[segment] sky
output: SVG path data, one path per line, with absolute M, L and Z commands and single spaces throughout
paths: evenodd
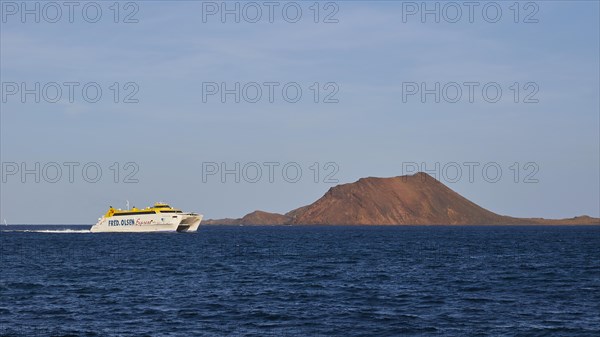
M 185 210 L 203 213 L 208 218 L 239 217 L 256 209 L 282 213 L 313 202 L 338 183 L 349 183 L 366 176 L 391 177 L 424 170 L 478 205 L 501 214 L 523 217 L 565 218 L 580 215 L 600 216 L 600 134 L 599 1 L 477 2 L 426 2 L 387 1 L 275 2 L 270 8 L 267 2 L 138 1 L 76 2 L 72 10 L 62 2 L 19 2 L 1 0 L 0 33 L 0 79 L 2 83 L 0 121 L 2 180 L 0 195 L 0 220 L 16 224 L 93 224 L 109 205 L 124 208 L 127 202 L 140 208 L 162 200 Z

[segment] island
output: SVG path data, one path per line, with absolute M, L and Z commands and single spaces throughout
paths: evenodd
M 284 214 L 271 213 L 257 210 L 246 215 L 241 218 L 211 219 L 204 221 L 203 225 L 373 225 L 600 225 L 600 218 L 581 216 L 565 219 L 519 218 L 496 214 L 473 203 L 426 173 L 420 172 L 413 175 L 409 175 L 386 178 L 369 177 L 360 179 L 353 183 L 341 184 L 331 188 L 319 199 L 312 204 L 298 208 Z

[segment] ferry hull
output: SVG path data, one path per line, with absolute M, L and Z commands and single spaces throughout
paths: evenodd
M 197 231 L 203 216 L 200 214 L 189 213 L 169 214 L 163 213 L 123 216 L 102 217 L 89 231 L 96 233 L 103 232 L 193 232 Z

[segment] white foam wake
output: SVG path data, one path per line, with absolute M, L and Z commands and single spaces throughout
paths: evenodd
M 25 229 L 23 230 L 2 230 L 2 232 L 21 232 L 42 233 L 52 233 L 63 234 L 82 233 L 91 233 L 91 231 L 89 230 L 80 230 L 68 229 L 48 230 L 37 230 Z

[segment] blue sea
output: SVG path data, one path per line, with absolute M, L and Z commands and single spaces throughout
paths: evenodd
M 600 336 L 600 227 L 502 227 L 412 227 L 273 227 L 207 226 L 194 233 L 150 234 L 91 234 L 83 227 L 54 226 L 38 227 L 7 226 L 0 231 L 0 336 L 446 336 Z

